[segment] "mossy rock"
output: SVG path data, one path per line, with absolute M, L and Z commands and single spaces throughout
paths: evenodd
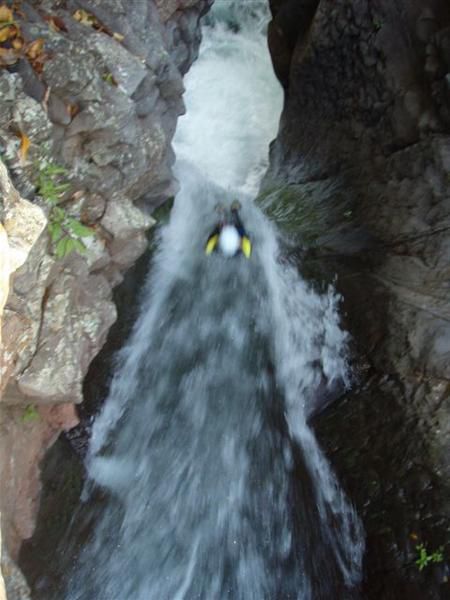
M 308 248 L 322 246 L 335 246 L 335 238 L 341 236 L 344 230 L 348 229 L 353 219 L 353 211 L 350 202 L 337 186 L 328 181 L 324 181 L 299 184 L 272 185 L 262 191 L 255 201 L 267 216 L 274 221 L 291 242 L 296 243 Z

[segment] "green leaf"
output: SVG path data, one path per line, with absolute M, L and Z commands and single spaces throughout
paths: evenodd
M 39 183 L 39 191 L 41 195 L 45 198 L 47 198 L 51 195 L 54 195 L 54 187 L 52 182 L 44 179 L 41 179 Z
M 63 234 L 63 231 L 61 226 L 60 223 L 56 222 L 50 222 L 48 226 L 48 229 L 52 242 L 56 242 L 60 239 Z
M 66 216 L 65 210 L 59 207 L 54 207 L 51 212 L 51 219 L 54 221 L 61 223 L 65 220 Z
M 71 184 L 69 183 L 54 183 L 53 185 L 55 193 L 60 194 L 61 194 L 71 188 Z
M 80 238 L 85 237 L 90 237 L 95 235 L 95 231 L 91 228 L 85 226 L 78 221 L 74 219 L 69 219 L 68 225 L 71 231 L 75 235 Z
M 436 563 L 443 562 L 444 558 L 443 554 L 444 548 L 445 547 L 441 546 L 437 549 L 439 550 L 434 551 L 432 555 L 431 556 L 433 562 Z
M 117 82 L 114 77 L 112 73 L 108 72 L 109 73 L 105 73 L 102 75 L 102 79 L 107 83 L 113 86 L 117 87 Z
M 64 258 L 76 251 L 80 254 L 84 254 L 86 250 L 85 245 L 78 239 L 67 236 L 59 240 L 56 245 L 55 252 L 58 259 Z
M 433 553 L 429 554 L 424 544 L 420 544 L 415 547 L 418 553 L 418 557 L 415 563 L 418 567 L 419 571 L 421 571 L 425 568 L 431 563 L 438 563 L 444 561 L 443 552 L 444 548 L 442 546 L 437 549 Z
M 56 165 L 52 163 L 49 163 L 42 171 L 49 175 L 64 175 L 68 174 L 68 170 L 63 167 L 59 165 Z
M 38 172 L 37 183 L 38 193 L 48 202 L 53 204 L 58 202 L 63 194 L 71 188 L 71 184 L 67 181 L 64 180 L 68 172 L 65 168 L 55 164 L 51 163 L 43 165 L 37 165 Z
M 65 251 L 66 251 L 65 256 L 67 256 L 69 255 L 76 250 L 76 246 L 75 241 L 77 241 L 72 238 L 67 238 L 67 241 Z
M 67 236 L 62 238 L 58 241 L 56 245 L 55 250 L 56 257 L 60 259 L 64 258 L 67 254 L 67 244 L 69 240 Z
M 74 244 L 75 246 L 75 250 L 81 255 L 85 254 L 87 249 L 85 245 L 81 240 L 77 239 L 73 239 Z
M 40 416 L 34 405 L 30 404 L 31 405 L 26 406 L 25 410 L 22 416 L 22 421 L 23 423 L 27 423 L 32 422 L 37 420 L 41 417 Z

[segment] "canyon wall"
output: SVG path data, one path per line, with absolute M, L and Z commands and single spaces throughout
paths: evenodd
M 368 537 L 363 598 L 440 598 L 448 594 L 450 499 L 450 325 L 449 292 L 450 260 L 450 7 L 446 1 L 290 0 L 270 0 L 273 18 L 269 28 L 269 46 L 277 75 L 285 90 L 285 104 L 278 136 L 271 149 L 271 164 L 258 202 L 284 230 L 290 241 L 287 251 L 305 277 L 318 286 L 337 278 L 336 287 L 343 295 L 343 319 L 353 338 L 354 388 L 313 420 L 320 440 L 363 519 Z M 430 559 L 422 569 L 417 562 L 422 545 Z
M 147 248 L 147 231 L 153 224 L 152 211 L 174 195 L 177 188 L 171 169 L 174 159 L 171 142 L 179 115 L 183 114 L 183 77 L 197 55 L 200 38 L 199 19 L 211 4 L 210 0 L 115 0 L 106 4 L 98 0 L 57 2 L 43 0 L 4 4 L 0 15 L 1 22 L 13 21 L 13 30 L 1 45 L 0 62 L 0 181 L 1 195 L 0 214 L 2 335 L 0 425 L 0 506 L 4 547 L 4 569 L 9 598 L 22 597 L 15 588 L 10 561 L 16 558 L 22 541 L 32 535 L 40 493 L 39 462 L 61 431 L 73 427 L 78 421 L 75 405 L 82 401 L 82 383 L 91 361 L 100 350 L 117 315 L 111 293 L 126 271 Z

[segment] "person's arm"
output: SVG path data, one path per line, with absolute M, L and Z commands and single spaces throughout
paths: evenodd
M 205 252 L 208 256 L 209 255 L 216 249 L 221 229 L 221 224 L 218 224 L 209 236 L 205 245 Z
M 241 220 L 237 209 L 232 209 L 231 212 L 234 226 L 235 226 L 238 232 L 241 237 L 247 236 L 246 230 L 245 229 Z

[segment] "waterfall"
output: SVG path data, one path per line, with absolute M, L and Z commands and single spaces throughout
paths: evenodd
M 187 115 L 180 120 L 174 144 L 177 156 L 176 173 L 181 186 L 168 225 L 163 228 L 144 289 L 139 317 L 129 340 L 121 352 L 105 406 L 94 423 L 87 465 L 89 476 L 79 516 L 89 522 L 85 543 L 62 596 L 70 600 L 172 600 L 205 599 L 262 600 L 347 598 L 359 581 L 363 548 L 361 527 L 307 424 L 307 414 L 320 386 L 347 381 L 346 334 L 339 326 L 338 299 L 332 288 L 320 295 L 303 282 L 294 268 L 279 261 L 278 232 L 252 202 L 267 162 L 268 143 L 275 136 L 283 95 L 272 73 L 264 33 L 268 17 L 265 1 L 238 3 L 218 0 L 204 27 L 200 57 L 186 78 Z M 255 247 L 251 259 L 204 255 L 204 242 L 217 221 L 216 203 L 228 205 L 237 197 L 242 205 L 241 216 Z

